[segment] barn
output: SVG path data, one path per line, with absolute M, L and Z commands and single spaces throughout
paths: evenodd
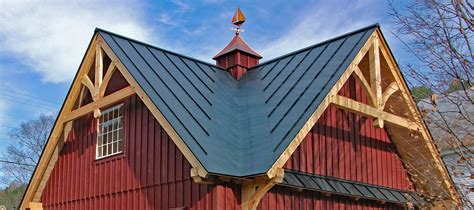
M 458 194 L 428 130 L 414 102 L 404 79 L 378 25 L 371 25 L 261 63 L 261 56 L 242 39 L 240 26 L 246 19 L 239 9 L 232 20 L 237 27 L 233 39 L 214 58 L 216 65 L 163 49 L 101 29 L 96 29 L 59 114 L 40 160 L 21 203 L 21 209 L 39 210 L 74 209 L 174 209 L 198 210 L 349 209 L 397 209 L 454 208 L 459 202 Z

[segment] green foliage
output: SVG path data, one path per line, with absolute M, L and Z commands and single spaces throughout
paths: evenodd
M 422 85 L 420 86 L 416 86 L 412 88 L 411 87 L 411 92 L 414 99 L 417 103 L 421 100 L 425 98 L 426 98 L 430 97 L 433 93 L 433 92 L 429 87 Z
M 0 189 L 0 206 L 5 206 L 7 210 L 13 209 L 17 209 L 19 208 L 19 204 L 26 189 L 26 185 L 9 184 L 11 185 L 3 189 Z
M 460 82 L 455 80 L 456 81 L 452 81 L 447 90 L 446 93 L 450 93 L 462 90 L 464 90 L 463 86 L 467 89 L 471 87 L 471 84 L 470 86 L 469 81 L 464 80 Z

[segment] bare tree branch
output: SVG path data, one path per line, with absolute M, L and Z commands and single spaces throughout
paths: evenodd
M 474 171 L 473 166 L 474 128 L 474 92 L 473 83 L 474 55 L 472 43 L 474 26 L 473 4 L 468 0 L 418 0 L 398 10 L 389 0 L 391 18 L 396 27 L 392 33 L 403 45 L 408 53 L 412 55 L 413 60 L 402 65 L 402 70 L 408 73 L 408 82 L 411 87 L 416 87 L 420 90 L 426 90 L 423 97 L 417 96 L 417 98 L 424 98 L 418 104 L 425 121 L 430 129 L 434 139 L 443 154 L 449 154 L 450 158 L 455 157 L 456 161 L 445 161 L 455 180 L 472 174 L 465 174 Z M 465 202 L 469 205 L 466 195 L 470 191 L 469 187 L 466 189 L 459 189 Z M 430 174 L 418 175 L 425 180 L 430 180 Z M 439 195 L 430 195 L 435 199 Z M 466 184 L 460 183 L 458 187 Z M 416 170 L 415 164 L 412 170 Z
M 38 119 L 31 120 L 20 124 L 18 128 L 13 129 L 9 134 L 12 141 L 7 147 L 6 153 L 0 156 L 0 166 L 4 176 L 1 181 L 7 183 L 16 182 L 25 184 L 29 181 L 30 177 L 33 172 L 38 161 L 53 125 L 55 117 L 52 115 L 40 115 Z

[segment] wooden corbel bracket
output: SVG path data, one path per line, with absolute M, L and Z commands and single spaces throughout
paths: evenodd
M 284 174 L 284 169 L 278 167 L 276 170 L 275 176 L 271 178 L 265 177 L 258 177 L 252 182 L 242 184 L 242 202 L 241 207 L 242 205 L 242 210 L 255 210 L 257 207 L 260 201 L 267 192 L 275 185 L 283 182 Z

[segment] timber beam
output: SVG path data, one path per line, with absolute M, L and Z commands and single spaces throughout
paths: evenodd
M 284 174 L 284 169 L 279 168 L 276 170 L 276 174 L 274 178 L 262 177 L 258 177 L 252 182 L 242 184 L 241 194 L 242 198 L 242 202 L 241 204 L 242 210 L 256 210 L 257 207 L 264 195 L 275 185 L 283 182 Z
M 399 126 L 407 128 L 411 130 L 419 131 L 421 127 L 419 124 L 408 119 L 386 112 L 368 105 L 340 95 L 333 95 L 330 102 L 339 108 L 353 112 L 364 116 L 382 120 Z
M 208 173 L 200 166 L 195 167 L 191 168 L 190 173 L 191 178 L 192 178 L 195 183 L 204 184 L 212 184 L 212 182 L 208 180 L 206 180 L 208 177 Z
M 359 65 L 353 65 L 352 70 L 353 68 L 353 74 L 354 74 L 356 79 L 362 84 L 362 86 L 367 94 L 368 94 L 371 104 L 375 106 L 377 105 L 376 97 L 372 91 L 371 87 L 365 78 L 361 70 L 358 66 Z
M 43 206 L 42 203 L 38 202 L 29 202 L 28 205 L 29 206 L 25 209 L 30 210 L 43 210 Z
M 375 35 L 375 40 L 370 51 L 369 52 L 369 61 L 370 77 L 370 81 L 371 91 L 375 97 L 374 103 L 373 103 L 380 112 L 382 109 L 382 103 L 381 70 L 380 62 L 379 47 L 379 37 Z M 383 128 L 384 124 L 384 120 L 378 117 L 375 117 L 374 125 L 379 128 Z
M 98 39 L 99 44 L 95 48 L 94 53 L 95 51 L 94 82 L 90 79 L 87 72 L 81 76 L 81 82 L 84 86 L 84 87 L 88 89 L 91 95 L 93 100 L 93 104 L 104 103 L 99 101 L 103 100 L 107 86 L 112 77 L 117 65 L 117 61 L 112 61 L 108 67 L 104 77 L 104 67 L 103 62 L 104 56 L 104 52 L 100 44 L 102 40 Z M 93 106 L 95 107 L 87 112 L 94 112 L 94 118 L 97 118 L 101 116 L 101 111 L 99 110 L 103 107 Z M 81 91 L 80 103 L 82 106 L 82 93 Z M 90 107 L 90 104 L 83 107 L 89 107 Z M 126 94 L 124 98 L 130 96 Z M 78 109 L 84 108 L 82 107 Z
M 134 94 L 135 94 L 135 92 L 132 87 L 129 86 L 122 89 L 104 97 L 94 102 L 88 104 L 77 109 L 72 111 L 66 115 L 64 117 L 64 122 L 72 121 L 73 120 L 85 115 L 93 111 L 100 110 L 101 108 L 109 106 L 130 96 Z

